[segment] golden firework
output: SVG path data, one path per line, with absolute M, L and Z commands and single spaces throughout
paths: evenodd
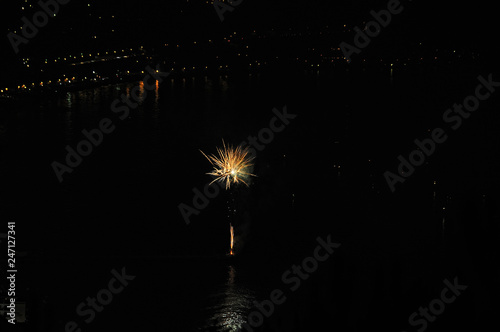
M 225 182 L 226 189 L 230 188 L 231 184 L 244 183 L 247 187 L 248 185 L 247 181 L 249 176 L 256 176 L 249 171 L 253 165 L 252 160 L 255 158 L 249 156 L 248 147 L 243 148 L 239 146 L 235 148 L 231 146 L 226 146 L 223 139 L 223 149 L 217 147 L 218 156 L 214 155 L 207 156 L 201 149 L 200 152 L 207 158 L 214 168 L 213 172 L 205 173 L 216 177 L 210 184 L 216 181 L 221 182 Z

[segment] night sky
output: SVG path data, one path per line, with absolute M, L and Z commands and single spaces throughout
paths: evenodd
M 366 331 L 380 328 L 385 331 L 483 331 L 496 317 L 499 291 L 498 238 L 500 234 L 500 134 L 497 9 L 492 3 L 400 1 L 398 14 L 365 45 L 356 45 L 356 38 L 374 19 L 372 15 L 399 1 L 287 1 L 234 0 L 233 10 L 224 12 L 222 21 L 211 1 L 75 1 L 57 5 L 60 10 L 28 38 L 20 28 L 42 10 L 35 0 L 8 1 L 0 12 L 0 28 L 4 34 L 0 47 L 0 257 L 0 312 L 7 311 L 1 304 L 17 303 L 16 323 L 0 318 L 1 331 L 100 331 L 119 330 L 212 331 Z M 257 151 L 248 171 L 256 176 L 227 190 L 215 183 L 218 193 L 210 198 L 204 187 L 213 180 L 210 163 L 199 150 L 212 155 L 225 143 L 235 147 L 244 141 Z M 112 291 L 115 298 L 100 311 L 85 299 Z M 415 151 L 426 158 L 411 171 L 399 165 Z M 15 293 L 8 262 L 16 257 Z M 78 150 L 86 139 L 92 150 L 86 157 Z M 230 255 L 230 230 L 234 226 L 234 255 Z M 72 168 L 72 172 L 57 173 L 54 164 Z M 469 112 L 467 102 L 476 98 L 479 107 Z M 95 317 L 77 309 L 84 301 Z M 346 43 L 360 51 L 346 55 Z M 135 277 L 125 282 L 122 268 Z M 447 139 L 438 143 L 437 127 Z M 389 184 L 388 172 L 401 180 Z M 274 303 L 269 316 L 263 303 Z M 15 246 L 11 246 L 6 234 L 15 236 Z M 433 139 L 432 148 L 418 144 Z M 276 288 L 287 298 L 280 303 Z M 14 33 L 25 41 L 15 45 Z M 69 148 L 81 155 L 68 157 Z M 70 158 L 82 159 L 72 167 Z

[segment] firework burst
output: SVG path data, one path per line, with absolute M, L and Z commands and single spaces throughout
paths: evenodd
M 214 182 L 225 182 L 226 189 L 230 188 L 231 184 L 235 184 L 242 183 L 248 186 L 248 180 L 249 176 L 256 176 L 250 173 L 250 170 L 253 165 L 252 160 L 253 162 L 254 157 L 250 157 L 249 155 L 248 147 L 243 148 L 239 146 L 235 148 L 231 146 L 226 146 L 223 140 L 223 149 L 217 147 L 218 156 L 214 155 L 207 156 L 201 149 L 200 152 L 207 158 L 214 168 L 212 172 L 206 173 L 207 174 L 215 176 L 215 178 L 210 184 Z

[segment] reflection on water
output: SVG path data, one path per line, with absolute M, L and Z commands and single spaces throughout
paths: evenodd
M 66 103 L 65 104 L 67 108 L 71 108 L 72 104 L 72 94 L 69 92 L 67 92 L 66 95 L 66 101 L 65 99 Z
M 131 101 L 140 100 L 137 110 L 139 112 L 145 107 L 152 110 L 157 113 L 160 109 L 159 104 L 159 81 L 156 81 L 154 91 L 146 91 L 144 81 L 123 83 L 98 87 L 79 91 L 73 91 L 67 92 L 65 96 L 58 99 L 57 105 L 66 111 L 63 114 L 64 132 L 67 142 L 74 138 L 74 135 L 79 135 L 79 132 L 75 132 L 73 128 L 78 127 L 73 121 L 85 118 L 90 120 L 87 126 L 92 124 L 92 120 L 98 121 L 105 116 L 109 116 L 109 112 L 112 102 L 116 99 L 122 99 L 122 94 Z M 149 100 L 152 101 L 145 106 L 144 103 Z M 89 117 L 95 116 L 94 120 Z
M 246 316 L 249 310 L 253 305 L 255 298 L 254 292 L 250 290 L 237 281 L 237 272 L 234 266 L 229 266 L 227 282 L 216 292 L 212 295 L 211 302 L 213 304 L 205 309 L 211 312 L 211 316 L 204 326 L 201 330 L 206 331 L 237 331 L 241 328 L 242 324 L 246 322 Z

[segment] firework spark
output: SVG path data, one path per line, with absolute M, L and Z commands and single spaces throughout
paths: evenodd
M 210 184 L 216 181 L 221 182 L 225 182 L 226 189 L 230 189 L 231 183 L 234 184 L 242 183 L 248 186 L 248 176 L 256 176 L 250 173 L 249 169 L 253 166 L 252 162 L 253 158 L 248 155 L 249 154 L 248 147 L 243 148 L 239 146 L 235 148 L 231 146 L 226 146 L 223 140 L 223 149 L 217 147 L 218 156 L 214 155 L 207 156 L 201 149 L 200 152 L 207 158 L 214 168 L 213 172 L 205 173 L 216 177 Z

